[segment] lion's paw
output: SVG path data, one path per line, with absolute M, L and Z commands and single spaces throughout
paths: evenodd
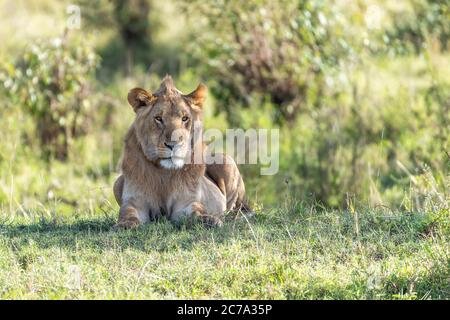
M 221 227 L 223 226 L 223 222 L 222 221 L 218 216 L 210 215 L 205 215 L 201 217 L 201 219 L 205 227 Z
M 137 229 L 140 225 L 140 221 L 137 219 L 139 218 L 131 217 L 123 220 L 119 220 L 118 223 L 113 226 L 114 231 L 115 230 L 122 229 Z

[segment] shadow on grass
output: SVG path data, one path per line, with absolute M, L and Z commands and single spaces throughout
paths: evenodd
M 222 228 L 206 228 L 199 224 L 185 223 L 176 226 L 165 219 L 143 225 L 136 230 L 113 230 L 113 226 L 116 222 L 114 218 L 104 217 L 61 222 L 42 220 L 30 223 L 6 223 L 0 222 L 0 236 L 16 248 L 35 246 L 46 249 L 53 248 L 64 248 L 69 250 L 83 248 L 99 251 L 108 250 L 123 250 L 129 248 L 145 251 L 166 251 L 179 249 L 190 250 L 198 242 L 210 241 L 213 237 L 215 243 L 223 243 L 234 234 L 232 230 L 236 229 L 236 223 L 228 223 Z
M 0 239 L 5 239 L 7 244 L 16 248 L 35 246 L 42 248 L 61 248 L 69 250 L 77 250 L 81 248 L 98 251 L 134 249 L 146 252 L 155 251 L 190 250 L 198 244 L 222 244 L 234 239 L 253 241 L 257 238 L 262 241 L 273 242 L 293 241 L 298 238 L 300 242 L 307 239 L 316 252 L 328 251 L 328 244 L 339 245 L 354 243 L 361 245 L 381 243 L 388 245 L 398 245 L 404 243 L 414 244 L 426 238 L 422 230 L 429 225 L 430 220 L 427 216 L 406 214 L 381 215 L 375 212 L 362 213 L 358 218 L 359 234 L 355 233 L 354 217 L 348 213 L 335 212 L 311 213 L 301 209 L 294 212 L 279 212 L 259 213 L 250 223 L 244 220 L 226 222 L 222 228 L 206 228 L 198 224 L 186 223 L 177 226 L 164 219 L 142 226 L 137 230 L 111 230 L 116 220 L 111 216 L 82 218 L 74 217 L 58 220 L 45 219 L 30 221 L 15 220 L 11 222 L 0 221 Z M 383 258 L 383 250 L 379 255 Z

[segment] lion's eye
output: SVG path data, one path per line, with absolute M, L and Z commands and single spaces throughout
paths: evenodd
M 187 122 L 189 119 L 189 117 L 187 116 L 183 116 L 182 119 L 183 122 Z
M 154 121 L 161 122 L 162 122 L 162 118 L 160 116 L 156 116 L 154 119 L 156 120 Z

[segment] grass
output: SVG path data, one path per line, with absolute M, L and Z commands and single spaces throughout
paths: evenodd
M 61 219 L 39 218 L 25 218 L 3 219 L 0 226 L 0 299 L 111 299 L 198 298 L 313 299 L 450 299 L 448 210 L 437 213 L 407 213 L 393 212 L 382 208 L 360 210 L 356 220 L 354 212 L 328 211 L 296 205 L 290 209 L 264 210 L 254 218 L 229 221 L 221 229 L 206 229 L 200 226 L 175 226 L 165 220 L 152 224 L 146 225 L 135 231 L 111 231 L 114 216 L 69 217 Z

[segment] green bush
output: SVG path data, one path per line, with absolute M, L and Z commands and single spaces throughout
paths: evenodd
M 408 15 L 403 12 L 398 12 L 393 14 L 393 26 L 387 30 L 387 35 L 401 52 L 414 51 L 418 53 L 427 45 L 427 41 L 431 38 L 436 39 L 442 49 L 446 50 L 449 48 L 450 34 L 450 7 L 448 1 L 444 0 L 415 0 L 410 2 L 411 11 Z
M 403 3 L 398 7 L 371 3 L 352 4 L 339 1 L 279 1 L 269 4 L 263 1 L 254 0 L 245 2 L 235 1 L 193 2 L 185 7 L 192 16 L 193 32 L 191 46 L 193 55 L 199 62 L 199 72 L 208 80 L 218 111 L 224 111 L 231 126 L 262 128 L 281 127 L 281 158 L 279 175 L 272 177 L 259 177 L 257 168 L 242 167 L 251 189 L 272 204 L 280 201 L 280 185 L 299 197 L 333 207 L 346 207 L 349 198 L 355 197 L 364 203 L 398 205 L 408 209 L 417 208 L 417 201 L 406 196 L 413 187 L 417 192 L 414 199 L 423 197 L 424 186 L 412 186 L 412 180 L 423 175 L 430 165 L 438 186 L 447 191 L 448 161 L 445 152 L 449 147 L 449 99 L 450 79 L 437 68 L 446 66 L 433 57 L 440 54 L 436 48 L 421 46 L 421 56 L 396 55 L 408 41 L 400 36 L 391 34 L 397 23 L 399 13 L 409 16 L 406 9 L 411 6 L 421 28 L 423 41 L 429 41 L 438 34 L 444 40 L 447 27 L 443 22 L 448 11 L 448 6 L 438 1 Z M 420 11 L 422 5 L 431 10 Z
M 35 121 L 37 135 L 39 139 L 45 158 L 53 157 L 63 160 L 67 158 L 69 146 L 72 138 L 84 134 L 88 131 L 92 104 L 92 98 L 91 85 L 99 59 L 87 41 L 65 36 L 35 43 L 29 47 L 14 63 L 5 65 L 0 75 L 2 89 L 12 105 L 19 107 L 32 116 Z
M 192 47 L 193 53 L 202 63 L 203 68 L 202 73 L 210 79 L 214 79 L 211 90 L 217 99 L 218 107 L 225 110 L 232 124 L 240 124 L 239 109 L 247 107 L 253 103 L 262 103 L 266 98 L 274 105 L 273 116 L 277 123 L 294 122 L 299 113 L 306 108 L 306 104 L 318 104 L 326 84 L 326 75 L 339 67 L 339 63 L 352 55 L 352 39 L 346 30 L 345 19 L 337 14 L 335 6 L 327 1 L 276 1 L 269 4 L 264 1 L 252 0 L 250 1 L 215 1 L 211 2 L 197 1 L 186 6 L 186 10 L 193 15 L 194 24 L 198 28 L 193 35 Z

